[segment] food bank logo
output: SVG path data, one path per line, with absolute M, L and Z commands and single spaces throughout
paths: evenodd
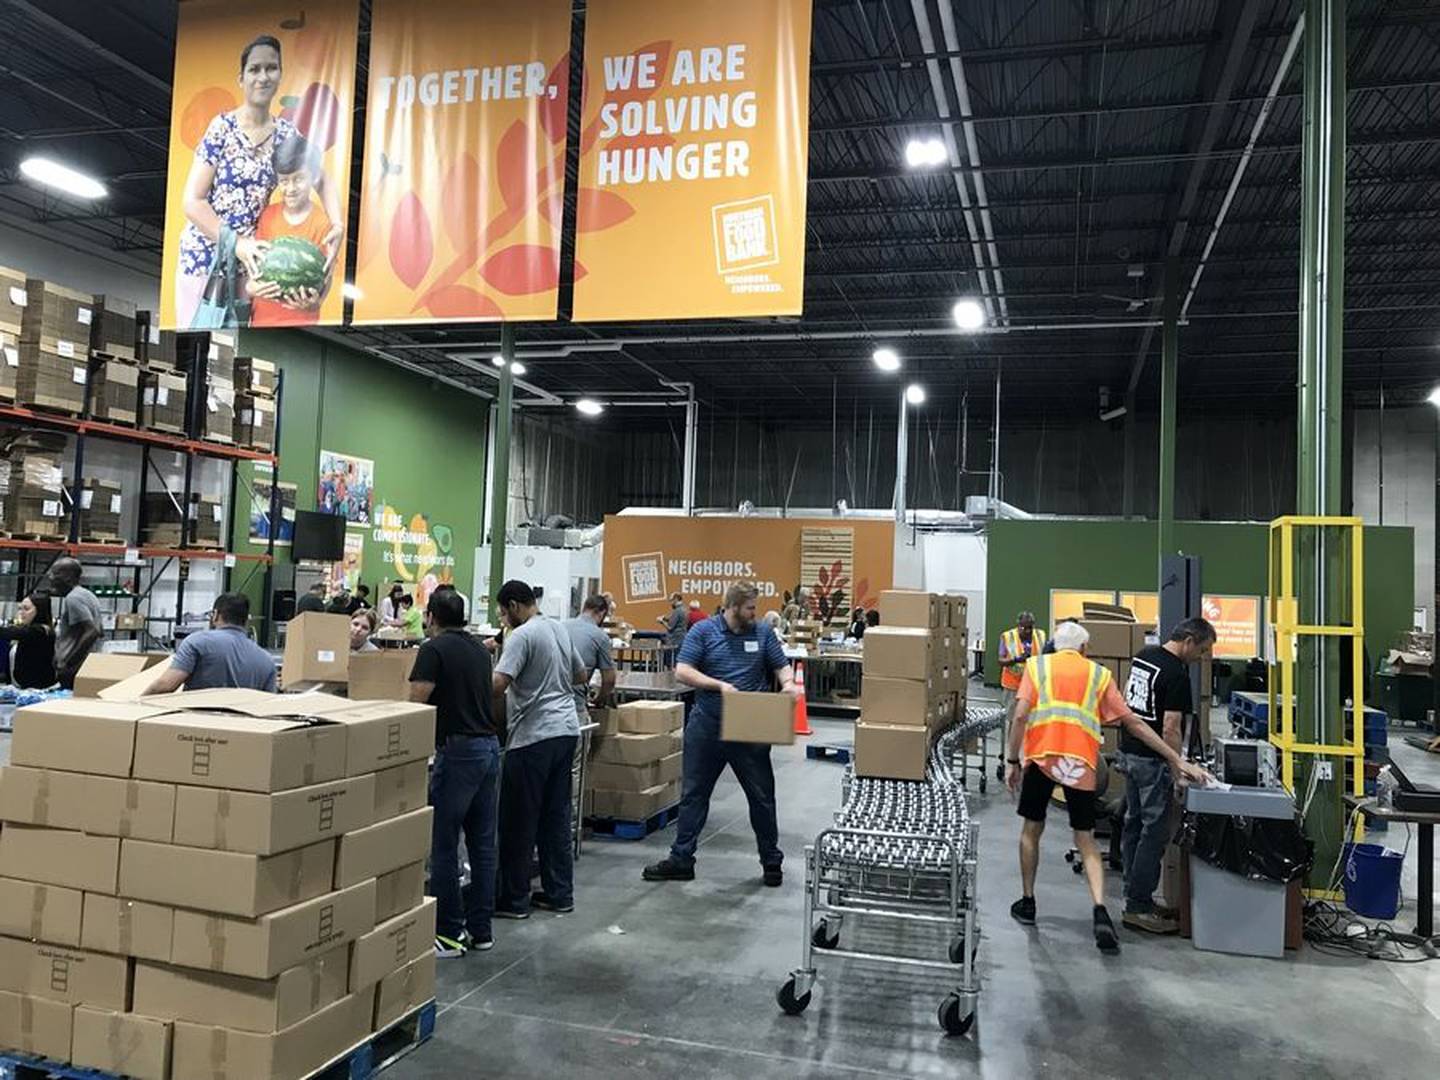
M 668 594 L 664 569 L 665 561 L 663 552 L 655 552 L 622 556 L 626 604 L 630 604 L 665 599 Z
M 779 260 L 776 243 L 775 210 L 773 196 L 765 195 L 754 198 L 715 206 L 712 210 L 715 238 L 717 272 L 723 275 L 777 264 Z

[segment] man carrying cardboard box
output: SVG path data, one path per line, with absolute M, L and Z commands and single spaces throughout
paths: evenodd
M 430 890 L 437 900 L 436 956 L 448 959 L 463 956 L 468 949 L 483 951 L 493 947 L 492 923 L 495 901 L 497 806 L 501 754 L 493 709 L 491 661 L 488 651 L 466 633 L 465 600 L 455 590 L 438 590 L 429 596 L 428 613 L 431 635 L 419 648 L 410 676 L 410 700 L 436 706 L 435 755 L 428 793 L 433 810 L 430 864 Z M 462 909 L 457 847 L 463 832 L 472 869 L 472 884 Z
M 696 846 L 707 817 L 712 791 L 727 763 L 747 796 L 766 886 L 778 887 L 783 882 L 783 854 L 778 845 L 775 788 L 769 745 L 721 741 L 722 694 L 727 691 L 759 692 L 769 689 L 772 672 L 778 676 L 782 691 L 798 697 L 803 691 L 794 681 L 792 668 L 771 627 L 756 622 L 758 590 L 751 582 L 735 582 L 727 591 L 723 613 L 696 625 L 685 638 L 676 663 L 676 680 L 699 691 L 685 727 L 683 777 L 677 836 L 668 857 L 644 869 L 645 881 L 693 881 Z
M 168 694 L 183 688 L 194 690 L 222 688 L 231 689 L 251 689 L 274 693 L 278 689 L 275 660 L 248 636 L 249 599 L 244 593 L 233 592 L 219 595 L 214 603 L 210 618 L 210 629 L 189 635 L 181 641 L 170 664 L 150 687 L 148 694 Z
M 1096 770 L 1099 764 L 1102 725 L 1119 724 L 1162 757 L 1175 773 L 1202 785 L 1211 778 L 1203 769 L 1183 760 L 1178 753 L 1126 706 L 1108 670 L 1084 656 L 1090 634 L 1077 623 L 1064 623 L 1055 630 L 1055 653 L 1028 660 L 1018 693 L 1015 717 L 1007 744 L 1007 786 L 1019 795 L 1018 812 L 1024 819 L 1019 848 L 1023 893 L 1011 908 L 1012 917 L 1024 925 L 1036 924 L 1034 883 L 1047 807 L 1056 784 L 1063 786 L 1066 806 L 1092 899 L 1094 935 L 1097 946 L 1106 953 L 1118 951 L 1119 941 L 1104 902 L 1104 870 L 1093 832 L 1096 816 Z
M 1008 742 L 1009 732 L 1014 720 L 1017 692 L 1020 687 L 1026 661 L 1032 657 L 1041 655 L 1045 648 L 1046 636 L 1043 631 L 1036 630 L 1034 615 L 1028 611 L 1021 611 L 1017 617 L 1017 625 L 1002 633 L 998 649 L 1002 702 L 1005 712 L 1005 723 L 1002 749 Z

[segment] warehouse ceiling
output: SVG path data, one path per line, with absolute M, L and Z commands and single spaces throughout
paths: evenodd
M 1153 410 L 1158 378 L 1160 296 L 1168 254 L 1187 294 L 1207 251 L 1181 333 L 1181 414 L 1294 412 L 1300 231 L 1301 55 L 1282 70 L 1302 6 L 1297 0 L 905 0 L 815 0 L 805 315 L 797 319 L 586 325 L 520 325 L 517 338 L 528 369 L 522 399 L 646 400 L 668 382 L 692 382 L 702 402 L 719 410 L 829 428 L 834 412 L 896 407 L 899 380 L 876 372 L 868 357 L 876 345 L 892 345 L 942 410 L 966 401 L 978 422 L 993 406 L 997 367 L 1007 423 L 1095 417 L 1135 388 L 1139 413 Z M 0 167 L 0 220 L 158 273 L 176 4 L 159 0 L 0 0 Z M 1440 2 L 1349 0 L 1345 375 L 1352 401 L 1418 402 L 1440 376 Z M 336 331 L 392 359 L 481 391 L 493 391 L 494 325 Z M 92 208 L 50 198 L 16 177 L 17 160 L 42 148 L 106 179 L 113 198 Z M 903 160 L 908 139 L 940 136 L 953 146 L 950 166 L 912 171 Z M 981 298 L 991 313 L 986 333 L 958 336 L 949 311 L 960 296 Z

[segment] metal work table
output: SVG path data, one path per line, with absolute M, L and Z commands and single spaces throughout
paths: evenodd
M 1397 809 L 1380 805 L 1375 798 L 1361 798 L 1348 794 L 1343 797 L 1346 806 L 1385 821 L 1417 825 L 1418 834 L 1417 857 L 1417 920 L 1415 934 L 1429 942 L 1429 948 L 1433 952 L 1437 946 L 1433 917 L 1434 871 L 1434 827 L 1440 823 L 1440 813 L 1428 813 Z
M 623 671 L 618 671 L 614 692 L 617 699 L 628 700 L 640 699 L 679 700 L 694 692 L 692 688 L 678 682 L 673 671 Z

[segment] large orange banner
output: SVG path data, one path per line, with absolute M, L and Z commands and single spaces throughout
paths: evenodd
M 574 310 L 575 321 L 783 315 L 802 311 L 808 150 L 808 106 L 811 0 L 688 0 L 679 4 L 646 0 L 591 0 L 586 9 L 585 94 L 581 131 Z
M 369 323 L 554 319 L 557 314 L 571 25 L 569 0 L 425 0 L 375 0 L 373 14 L 354 322 Z
M 358 0 L 247 0 L 182 0 L 179 7 L 170 137 L 160 322 L 168 330 L 341 323 L 358 21 Z
M 1217 638 L 1211 654 L 1216 658 L 1249 659 L 1260 655 L 1260 598 L 1255 596 L 1204 595 L 1202 599 L 1202 615 L 1215 629 Z

